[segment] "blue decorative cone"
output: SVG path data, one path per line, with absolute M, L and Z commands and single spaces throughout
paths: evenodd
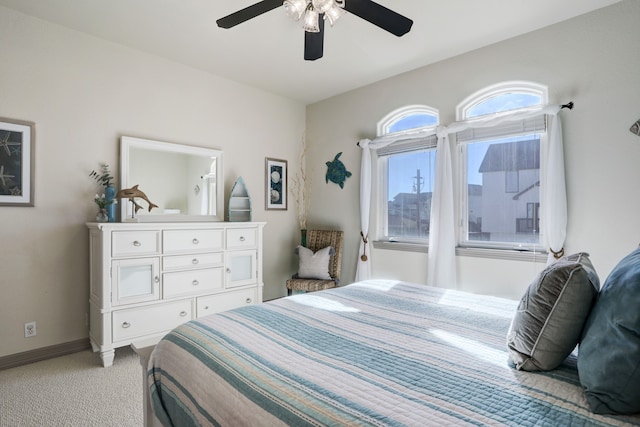
M 116 191 L 115 187 L 111 186 L 107 186 L 105 189 L 105 198 L 108 203 L 106 210 L 107 210 L 108 222 L 116 222 L 116 206 L 115 201 Z

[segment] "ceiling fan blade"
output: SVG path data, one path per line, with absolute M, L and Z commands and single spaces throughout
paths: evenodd
M 370 0 L 345 0 L 344 9 L 353 14 L 399 37 L 409 32 L 412 26 L 413 21 L 381 5 Z
M 324 14 L 320 14 L 318 25 L 320 31 L 316 33 L 308 32 L 305 31 L 305 36 L 304 59 L 313 61 L 322 58 L 323 54 L 324 36 Z
M 219 27 L 227 29 L 235 26 L 248 20 L 256 17 L 262 14 L 272 10 L 282 5 L 284 0 L 264 0 L 219 19 L 216 22 Z

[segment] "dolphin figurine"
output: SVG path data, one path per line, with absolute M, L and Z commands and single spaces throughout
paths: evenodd
M 138 185 L 136 185 L 131 188 L 119 190 L 116 195 L 116 198 L 120 199 L 127 198 L 131 201 L 134 206 L 134 213 L 143 208 L 133 199 L 140 198 L 144 200 L 148 203 L 148 211 L 150 212 L 154 207 L 157 208 L 158 206 L 152 203 L 148 198 L 145 193 L 138 189 Z

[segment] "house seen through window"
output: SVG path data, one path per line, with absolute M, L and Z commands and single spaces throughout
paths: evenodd
M 397 135 L 399 141 L 377 150 L 379 171 L 381 172 L 380 189 L 378 193 L 382 199 L 380 204 L 381 230 L 379 234 L 383 240 L 426 243 L 428 240 L 436 154 L 435 148 L 436 142 L 435 136 L 421 139 L 410 139 L 403 143 L 403 138 L 407 139 L 407 134 L 413 131 L 438 126 L 438 111 L 424 106 L 411 106 L 393 112 L 379 123 L 379 135 Z

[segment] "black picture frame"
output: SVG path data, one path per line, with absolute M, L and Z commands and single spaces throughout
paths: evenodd
M 288 164 L 286 160 L 270 158 L 265 158 L 265 210 L 288 210 L 288 176 Z
M 0 206 L 33 207 L 34 203 L 35 140 L 35 123 L 27 121 L 5 118 L 0 117 Z

